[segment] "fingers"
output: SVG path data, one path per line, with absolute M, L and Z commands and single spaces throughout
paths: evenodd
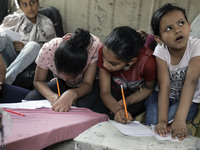
M 169 129 L 166 122 L 161 122 L 157 124 L 155 128 L 155 132 L 161 136 L 165 137 L 167 132 L 169 132 Z
M 52 110 L 56 111 L 57 112 L 67 112 L 68 111 L 70 107 L 63 107 L 60 105 L 55 104 L 52 106 Z
M 180 130 L 176 130 L 172 131 L 172 136 L 171 134 L 172 139 L 175 139 L 177 137 L 179 141 L 185 140 L 183 139 L 188 137 L 187 129 L 186 131 L 186 129 L 182 129 Z
M 71 105 L 72 104 L 65 101 L 63 99 L 59 99 L 53 104 L 52 105 L 52 110 L 56 111 L 57 112 L 66 112 L 70 109 Z
M 130 113 L 128 113 L 128 118 L 126 117 L 125 112 L 123 109 L 119 111 L 115 114 L 114 119 L 116 121 L 124 124 L 129 123 L 132 121 L 132 117 Z
M 18 41 L 14 41 L 13 44 L 16 51 L 21 51 L 21 50 L 24 46 L 24 44 L 23 43 Z
M 127 122 L 125 118 L 123 116 L 115 115 L 114 120 L 121 123 L 126 124 Z

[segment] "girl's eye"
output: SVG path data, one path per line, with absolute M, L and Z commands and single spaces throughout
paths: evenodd
M 34 3 L 34 1 L 31 1 L 30 4 L 33 5 Z
M 23 3 L 23 7 L 26 7 L 28 5 L 25 3 Z
M 182 20 L 179 24 L 179 26 L 183 26 L 185 22 L 183 21 Z
M 168 27 L 164 30 L 167 31 L 169 31 L 173 28 L 169 27 Z
M 117 66 L 117 64 L 115 63 L 111 63 L 112 66 Z

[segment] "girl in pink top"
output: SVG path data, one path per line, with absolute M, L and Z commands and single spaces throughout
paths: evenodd
M 87 31 L 79 28 L 75 32 L 74 34 L 67 34 L 62 38 L 55 38 L 49 42 L 43 45 L 37 58 L 36 61 L 37 66 L 35 76 L 34 83 L 36 90 L 29 93 L 25 99 L 29 100 L 38 99 L 42 99 L 46 98 L 51 102 L 53 110 L 62 112 L 64 111 L 68 111 L 70 107 L 74 104 L 79 107 L 84 107 L 91 108 L 95 102 L 98 96 L 98 85 L 94 84 L 97 67 L 98 51 L 101 44 L 100 40 L 96 36 L 92 35 Z M 58 78 L 61 95 L 59 98 L 56 80 L 46 83 L 47 74 L 49 70 L 53 72 L 54 76 Z

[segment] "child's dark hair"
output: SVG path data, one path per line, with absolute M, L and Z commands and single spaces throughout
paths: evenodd
M 18 5 L 20 5 L 20 0 L 17 0 Z M 38 1 L 40 0 L 36 0 Z
M 55 61 L 55 65 L 58 72 L 60 72 L 64 73 L 68 75 L 78 75 L 84 68 L 87 62 L 88 55 L 87 48 L 90 42 L 90 38 L 91 36 L 89 32 L 90 31 L 88 31 L 78 28 L 75 32 L 73 36 L 67 41 L 61 43 L 55 53 L 54 59 Z
M 144 45 L 144 41 L 138 32 L 134 29 L 130 27 L 126 26 L 116 27 L 105 39 L 104 42 L 104 46 L 105 46 L 109 49 L 107 50 L 112 50 L 114 54 L 118 57 L 118 59 L 122 60 L 127 63 L 132 60 L 135 56 L 136 58 L 139 51 Z
M 154 35 L 160 35 L 160 21 L 164 15 L 168 13 L 169 12 L 176 10 L 181 11 L 184 15 L 185 19 L 188 21 L 185 11 L 186 10 L 182 8 L 177 6 L 178 5 L 173 4 L 175 5 L 170 4 L 172 3 L 168 3 L 166 4 L 157 10 L 153 15 L 151 19 L 151 26 L 154 33 Z

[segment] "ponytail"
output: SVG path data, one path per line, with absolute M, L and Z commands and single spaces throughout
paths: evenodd
M 88 55 L 87 48 L 90 43 L 90 39 L 91 35 L 90 35 L 89 31 L 88 31 L 78 28 L 70 39 L 70 40 L 62 42 L 55 53 L 55 63 L 57 71 L 60 72 L 67 74 L 73 75 L 77 75 L 83 70 L 86 65 L 88 57 Z

